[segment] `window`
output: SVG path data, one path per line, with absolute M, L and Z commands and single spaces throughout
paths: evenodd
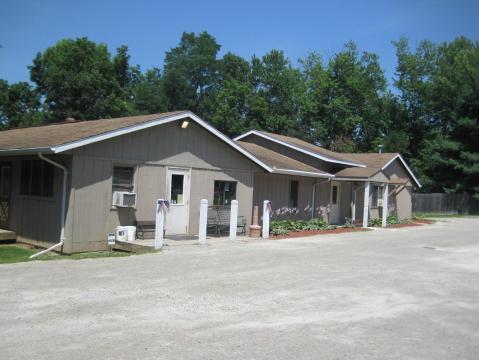
M 10 197 L 11 187 L 11 168 L 9 165 L 5 165 L 0 167 L 0 197 L 4 198 L 8 198 Z
M 171 204 L 182 205 L 184 204 L 184 195 L 183 197 L 184 189 L 184 175 L 180 174 L 172 174 L 171 177 L 171 195 L 170 193 Z
M 21 165 L 20 195 L 34 196 L 51 197 L 53 196 L 54 173 L 54 169 L 53 165 L 42 160 L 22 160 Z
M 332 185 L 331 190 L 331 204 L 337 204 L 338 200 L 338 185 Z
M 114 166 L 113 171 L 113 177 L 112 190 L 115 191 L 133 192 L 134 186 L 134 167 L 118 166 Z
M 382 186 L 373 185 L 372 188 L 372 202 L 371 206 L 374 207 L 382 206 L 383 188 Z
M 213 205 L 230 205 L 232 200 L 236 200 L 236 182 L 228 181 L 214 181 L 214 198 Z
M 290 190 L 289 207 L 293 208 L 297 208 L 298 206 L 298 200 L 299 182 L 296 180 L 292 180 L 290 183 Z

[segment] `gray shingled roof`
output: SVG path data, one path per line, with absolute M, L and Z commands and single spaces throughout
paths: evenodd
M 335 173 L 335 177 L 343 177 L 366 178 L 372 176 L 377 173 L 389 162 L 399 154 L 397 153 L 345 153 L 343 154 L 354 161 L 359 162 L 367 166 L 363 168 L 346 168 Z
M 332 177 L 332 175 L 326 172 L 314 167 L 308 165 L 296 160 L 275 152 L 269 149 L 263 147 L 257 144 L 239 141 L 236 141 L 237 143 L 260 160 L 272 168 L 274 173 L 275 168 L 277 171 L 284 170 L 288 170 L 305 172 L 315 174 L 322 177 Z
M 256 131 L 266 136 L 267 136 L 289 144 L 299 148 L 316 154 L 322 156 L 326 157 L 332 160 L 342 161 L 343 162 L 358 163 L 358 165 L 362 165 L 358 161 L 351 159 L 347 154 L 335 152 L 299 139 L 292 137 L 270 133 L 262 131 Z
M 0 131 L 0 150 L 26 149 L 35 148 L 49 148 L 65 144 L 128 127 L 182 113 L 182 111 L 172 112 L 138 116 L 95 120 L 57 123 L 48 125 L 38 126 Z

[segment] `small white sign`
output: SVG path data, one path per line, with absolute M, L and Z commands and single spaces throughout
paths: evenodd
M 107 242 L 108 240 L 108 245 L 114 245 L 115 243 L 115 234 L 113 233 L 109 233 L 108 235 Z

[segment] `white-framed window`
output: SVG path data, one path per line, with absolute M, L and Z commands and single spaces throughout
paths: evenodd
M 378 207 L 382 206 L 383 194 L 383 186 L 375 185 L 373 185 L 372 188 L 372 202 L 371 206 L 374 207 Z

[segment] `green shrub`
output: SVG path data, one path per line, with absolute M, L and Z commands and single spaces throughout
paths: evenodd
M 387 218 L 387 224 L 389 225 L 393 225 L 400 224 L 401 222 L 397 216 L 395 215 L 389 215 Z
M 374 219 L 369 220 L 368 225 L 370 227 L 378 227 L 382 226 L 382 219 L 378 218 Z
M 346 216 L 345 221 L 344 228 L 355 228 L 356 226 L 352 219 L 347 217 Z
M 270 234 L 273 235 L 277 236 L 278 235 L 286 235 L 290 232 L 285 228 L 281 227 L 270 228 Z
M 396 215 L 389 215 L 386 221 L 387 225 L 393 225 L 409 223 L 412 221 L 409 219 L 400 220 Z M 382 225 L 382 219 L 380 218 L 376 218 L 378 219 L 373 219 L 369 220 L 368 226 L 371 227 L 381 227 Z
M 327 224 L 324 220 L 320 219 L 313 219 L 309 220 L 275 220 L 270 223 L 270 233 L 273 235 L 284 235 L 292 231 L 318 230 L 331 229 L 335 229 L 336 227 Z

